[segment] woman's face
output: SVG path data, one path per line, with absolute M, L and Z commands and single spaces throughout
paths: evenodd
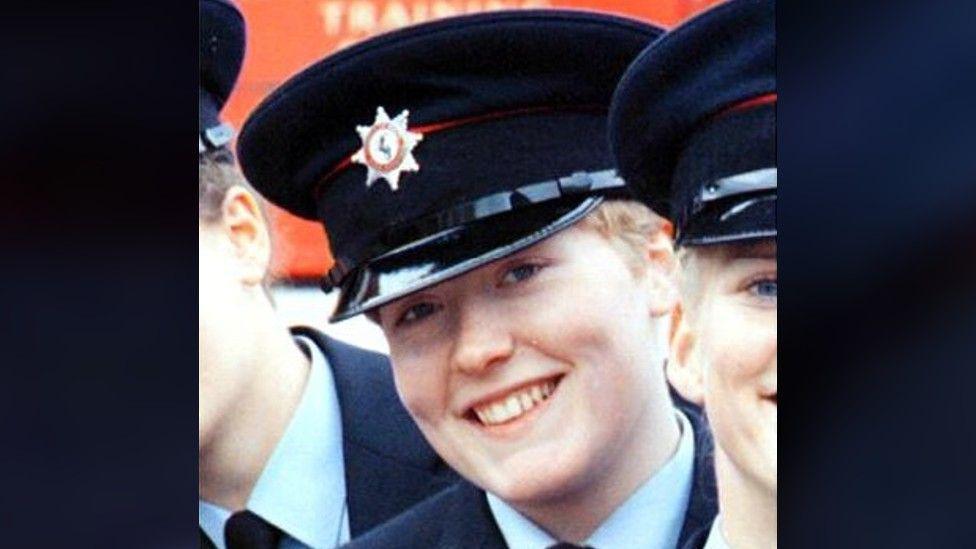
M 686 312 L 674 344 L 678 358 L 694 374 L 684 378 L 694 380 L 690 399 L 703 403 L 716 441 L 721 451 L 739 472 L 775 494 L 777 483 L 777 268 L 775 239 L 765 239 L 749 245 L 725 245 L 693 250 L 698 256 L 693 259 L 696 292 L 686 305 Z
M 652 338 L 674 304 L 655 300 L 649 279 L 662 276 L 652 269 L 636 277 L 606 238 L 591 230 L 573 226 L 530 248 L 384 306 L 379 311 L 380 322 L 390 346 L 396 382 L 402 400 L 432 446 L 451 465 L 472 482 L 510 502 L 528 505 L 544 503 L 592 486 L 602 476 L 632 456 L 635 448 L 655 443 L 635 434 L 643 432 L 650 400 L 666 394 L 663 376 L 653 368 L 667 355 Z

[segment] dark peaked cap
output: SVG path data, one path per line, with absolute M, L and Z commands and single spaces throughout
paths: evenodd
M 700 245 L 775 235 L 776 173 L 776 109 L 775 6 L 772 0 L 730 0 L 687 21 L 648 47 L 625 73 L 616 92 L 610 114 L 610 140 L 619 173 L 653 209 L 673 219 L 679 244 Z
M 640 21 L 592 12 L 557 10 L 522 10 L 455 17 L 406 28 L 359 43 L 311 66 L 278 88 L 253 112 L 242 129 L 237 151 L 246 177 L 267 199 L 299 216 L 324 221 L 336 262 L 326 282 L 343 290 L 334 320 L 351 316 L 462 273 L 527 246 L 570 224 L 592 209 L 603 195 L 622 191 L 622 182 L 611 172 L 612 162 L 606 138 L 606 113 L 618 78 L 640 51 L 663 31 Z M 410 152 L 419 169 L 400 172 L 396 183 L 381 179 L 367 183 L 375 171 L 351 159 L 365 144 L 368 127 L 377 128 L 382 113 L 393 119 L 405 115 L 407 131 L 423 135 Z
M 206 148 L 215 148 L 226 144 L 230 139 L 231 135 L 229 126 L 223 125 L 219 118 L 219 113 L 230 96 L 239 75 L 243 62 L 245 47 L 245 21 L 239 10 L 229 0 L 200 0 L 200 80 L 199 125 L 201 152 Z

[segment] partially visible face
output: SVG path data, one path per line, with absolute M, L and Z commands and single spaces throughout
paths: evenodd
M 737 469 L 775 494 L 777 483 L 777 268 L 775 239 L 765 239 L 749 245 L 727 245 L 696 249 L 695 275 L 698 283 L 698 301 L 688 313 L 693 345 L 691 355 L 701 370 L 705 410 L 717 444 Z
M 222 425 L 222 419 L 232 416 L 233 407 L 251 387 L 257 373 L 255 358 L 261 350 L 265 323 L 260 322 L 268 313 L 268 301 L 261 284 L 270 260 L 270 240 L 257 198 L 242 185 L 233 185 L 223 193 L 218 221 L 200 220 L 199 272 L 199 432 L 201 448 L 205 447 Z
M 202 448 L 210 440 L 221 419 L 228 411 L 238 388 L 239 375 L 235 375 L 235 369 L 242 351 L 240 347 L 240 282 L 235 279 L 229 244 L 221 240 L 223 236 L 219 230 L 201 222 L 199 246 L 199 442 Z
M 379 312 L 380 323 L 389 342 L 397 387 L 403 402 L 430 443 L 444 459 L 470 481 L 512 503 L 535 504 L 558 499 L 588 488 L 651 441 L 640 435 L 648 419 L 648 402 L 667 393 L 659 367 L 666 353 L 652 338 L 670 310 L 658 310 L 648 290 L 648 277 L 656 276 L 654 269 L 636 277 L 603 235 L 576 225 L 528 249 L 382 307 Z

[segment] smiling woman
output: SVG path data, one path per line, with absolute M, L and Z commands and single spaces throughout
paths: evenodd
M 695 416 L 682 413 L 671 401 L 664 371 L 671 314 L 678 301 L 669 224 L 638 202 L 612 168 L 606 114 L 617 77 L 661 29 L 636 20 L 579 11 L 546 10 L 490 13 L 441 20 L 376 37 L 317 62 L 273 92 L 245 123 L 238 148 L 245 173 L 258 190 L 288 211 L 324 222 L 336 262 L 326 283 L 340 292 L 334 321 L 365 313 L 378 322 L 388 340 L 398 394 L 427 440 L 466 480 L 353 543 L 362 547 L 544 547 L 565 541 L 599 547 L 674 547 L 714 515 L 714 496 L 696 485 Z M 380 138 L 410 144 L 409 154 L 385 154 Z
M 399 392 L 424 434 L 441 455 L 468 479 L 512 505 L 531 519 L 565 539 L 585 540 L 608 515 L 674 454 L 679 434 L 664 380 L 663 363 L 667 353 L 669 314 L 678 300 L 667 259 L 657 264 L 649 258 L 668 258 L 671 242 L 661 230 L 645 236 L 641 253 L 623 252 L 611 242 L 619 233 L 607 237 L 588 226 L 596 221 L 583 221 L 527 249 L 381 307 L 379 318 L 389 341 Z M 631 267 L 636 256 L 644 259 L 638 274 Z M 644 206 L 634 203 L 630 206 L 653 216 Z M 584 219 L 601 217 L 594 212 Z

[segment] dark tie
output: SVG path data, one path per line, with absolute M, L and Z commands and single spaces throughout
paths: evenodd
M 224 532 L 227 549 L 276 549 L 282 535 L 282 531 L 249 510 L 233 513 L 226 523 Z
M 560 542 L 550 546 L 546 549 L 594 549 L 589 546 L 581 546 L 574 544 L 566 542 Z

